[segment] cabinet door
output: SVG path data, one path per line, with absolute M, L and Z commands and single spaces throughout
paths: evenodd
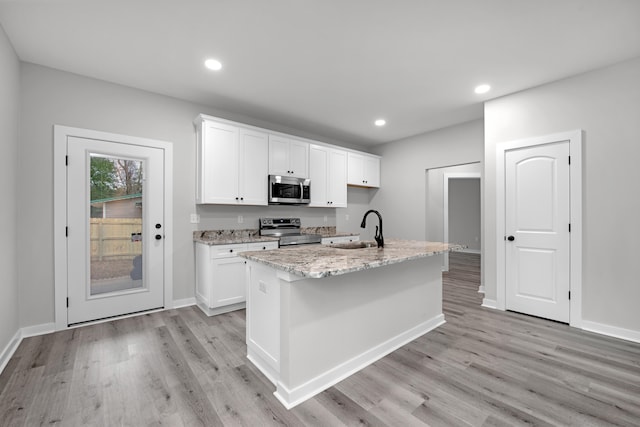
M 239 187 L 240 203 L 250 205 L 268 205 L 268 134 L 241 128 L 239 132 L 240 144 L 240 162 Z
M 311 198 L 309 206 L 314 207 L 324 207 L 328 206 L 328 190 L 327 183 L 328 179 L 327 175 L 329 159 L 329 152 L 326 148 L 314 145 L 310 145 L 310 160 L 309 173 L 311 181 Z
M 309 178 L 309 144 L 301 141 L 291 140 L 289 147 L 289 169 L 291 172 L 291 176 L 303 178 Z
M 211 289 L 211 297 L 209 303 L 210 307 L 213 308 L 239 303 L 246 301 L 245 276 L 245 262 L 244 258 L 236 257 L 213 259 L 213 275 L 215 282 Z
M 330 207 L 347 207 L 347 154 L 345 151 L 337 150 L 329 150 L 328 175 L 327 177 L 328 199 Z
M 201 203 L 236 203 L 235 198 L 239 196 L 238 180 L 239 172 L 238 144 L 239 128 L 229 125 L 208 121 L 203 124 L 202 171 L 202 192 Z
M 364 186 L 364 157 L 360 155 L 352 153 L 348 153 L 348 184 L 360 186 Z
M 269 174 L 273 175 L 290 176 L 289 155 L 289 141 L 290 140 L 273 135 L 269 135 L 268 153 L 269 163 L 268 168 Z
M 369 187 L 380 187 L 380 158 L 374 157 L 364 156 L 364 177 L 365 185 Z

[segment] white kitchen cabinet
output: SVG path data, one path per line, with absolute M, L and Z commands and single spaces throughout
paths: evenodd
M 311 200 L 309 206 L 314 207 L 347 207 L 347 151 L 316 145 L 310 145 L 310 158 L 309 173 L 311 181 Z
M 210 316 L 244 308 L 246 300 L 245 265 L 245 259 L 237 256 L 239 252 L 278 249 L 278 242 L 256 243 L 221 245 L 211 245 L 196 243 L 196 301 L 199 308 L 206 314 Z
M 360 236 L 358 235 L 354 235 L 350 236 L 344 236 L 326 237 L 322 238 L 321 243 L 325 245 L 355 242 L 360 241 Z
M 380 158 L 362 153 L 354 153 L 350 152 L 348 156 L 348 179 L 347 181 L 349 185 L 364 187 L 374 187 L 376 188 L 380 186 Z
M 269 135 L 269 174 L 273 175 L 288 176 L 303 178 L 309 178 L 309 143 L 290 138 L 274 135 Z
M 203 204 L 224 204 L 267 205 L 268 145 L 268 135 L 265 133 L 199 117 L 198 123 L 197 160 L 197 189 L 196 202 Z

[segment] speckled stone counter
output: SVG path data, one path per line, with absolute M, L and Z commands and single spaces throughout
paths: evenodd
M 435 242 L 416 241 L 393 239 L 389 239 L 385 241 L 385 247 L 380 249 L 376 247 L 357 249 L 342 249 L 324 245 L 305 245 L 283 248 L 276 250 L 257 252 L 246 252 L 239 255 L 250 260 L 302 277 L 313 278 L 321 278 L 340 275 L 431 256 L 446 252 L 463 250 L 465 246 Z
M 235 244 L 261 242 L 271 242 L 280 240 L 276 237 L 264 237 L 259 235 L 259 229 L 244 229 L 242 230 L 202 230 L 193 232 L 193 238 L 194 242 L 210 245 L 218 245 Z
M 331 237 L 356 236 L 360 235 L 357 233 L 341 232 L 337 232 L 336 227 L 334 226 L 323 226 L 319 227 L 301 227 L 301 234 L 316 234 L 320 235 L 324 238 Z

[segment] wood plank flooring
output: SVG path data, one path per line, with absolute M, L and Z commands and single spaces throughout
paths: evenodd
M 288 412 L 273 396 L 274 387 L 246 358 L 244 310 L 209 318 L 193 307 L 161 312 L 25 339 L 0 377 L 0 426 L 219 426 L 344 426 L 361 425 L 384 426 L 512 426 L 517 425 L 640 426 L 640 345 L 577 330 L 555 322 L 482 308 L 478 292 L 480 259 L 474 254 L 451 254 L 451 272 L 444 274 L 444 310 L 447 323 Z

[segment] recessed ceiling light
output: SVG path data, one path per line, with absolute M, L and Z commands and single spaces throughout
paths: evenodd
M 381 127 L 379 126 L 384 126 L 386 124 L 386 120 L 382 119 L 377 119 L 374 123 L 375 125 Z
M 205 65 L 208 69 L 216 71 L 220 70 L 222 67 L 222 66 L 221 62 L 215 59 L 208 59 L 205 61 Z
M 488 92 L 491 88 L 488 84 L 484 84 L 477 86 L 474 90 L 476 94 L 483 94 Z

